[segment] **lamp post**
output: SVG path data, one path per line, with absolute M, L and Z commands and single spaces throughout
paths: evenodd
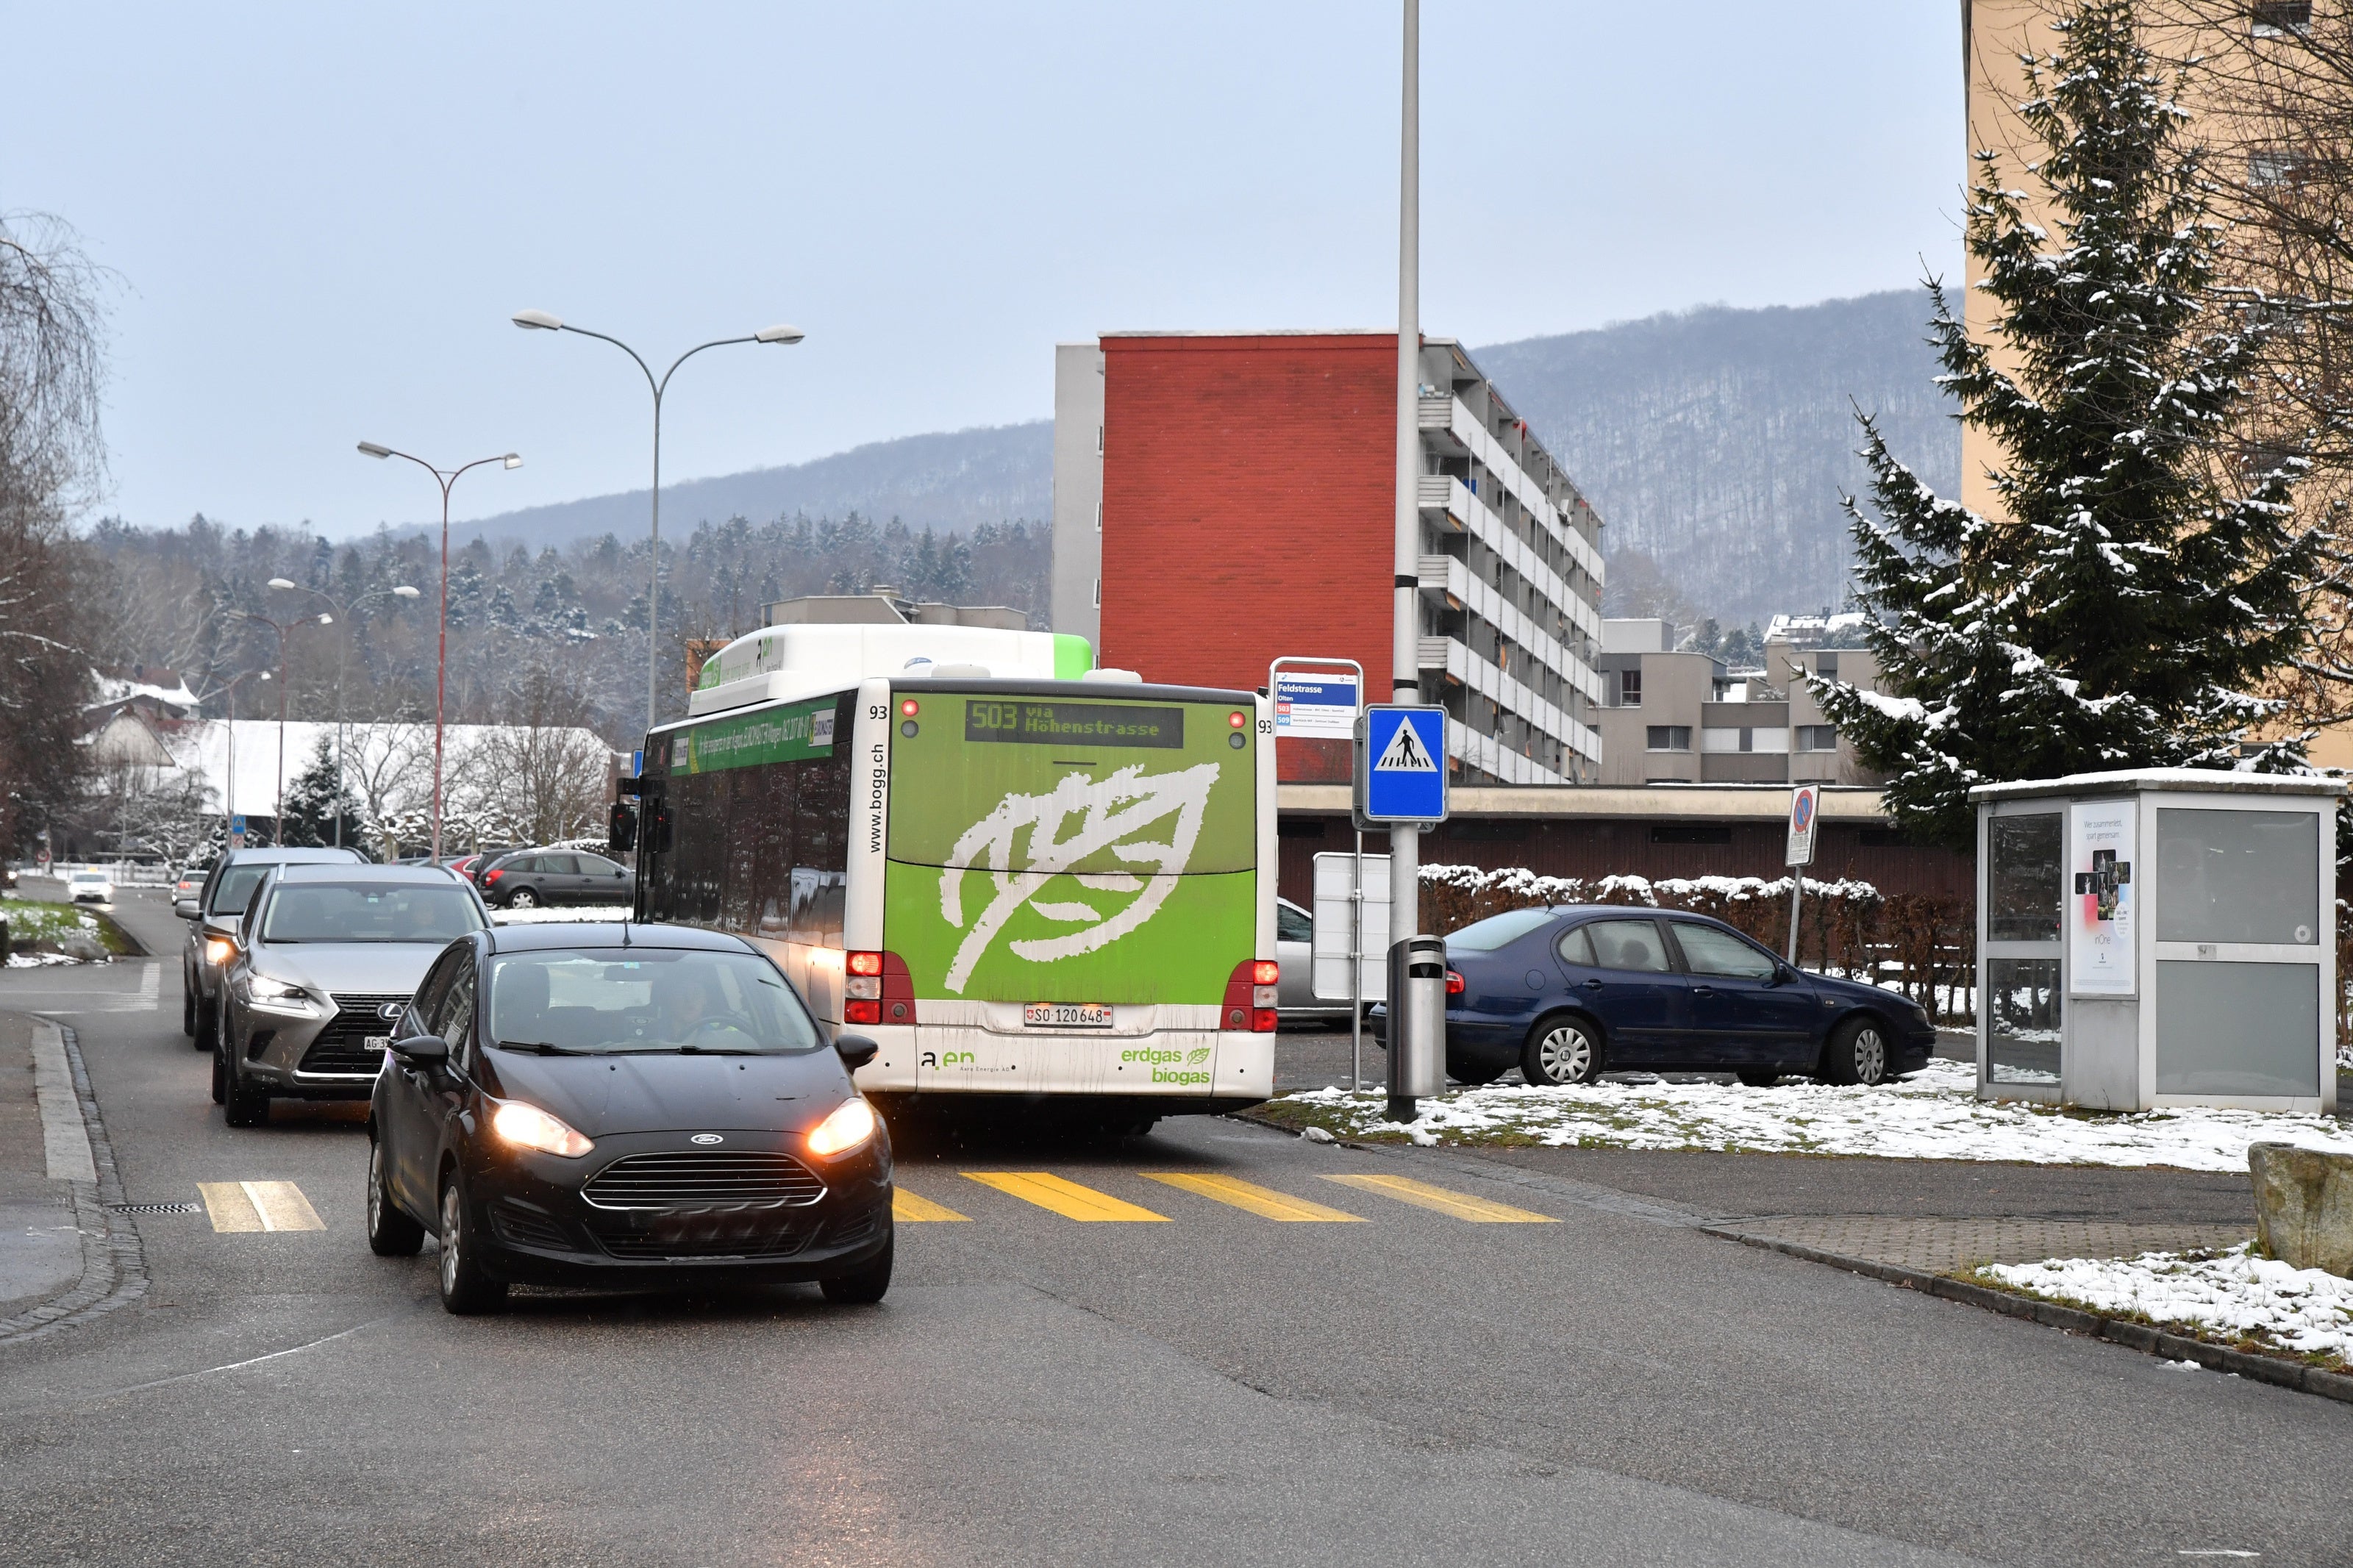
M 273 846 L 282 847 L 284 829 L 283 817 L 284 778 L 283 773 L 284 734 L 289 690 L 286 676 L 289 633 L 297 626 L 309 624 L 331 625 L 332 617 L 325 613 L 282 621 L 249 611 L 237 611 L 233 613 L 244 619 L 270 626 L 278 635 L 280 659 L 278 681 L 281 691 L 278 725 L 278 745 L 276 795 L 273 820 Z M 276 590 L 290 590 L 298 585 L 283 577 L 269 579 L 268 587 Z
M 338 785 L 334 822 L 334 847 L 341 848 L 343 826 L 342 799 L 346 779 L 345 748 L 346 735 L 344 695 L 349 641 L 348 637 L 338 645 L 338 666 L 336 686 L 336 744 L 335 762 Z M 411 585 L 401 584 L 386 589 L 373 590 L 353 599 L 348 606 L 332 595 L 315 588 L 300 589 L 325 601 L 356 627 L 356 612 L 369 604 L 389 598 L 417 599 L 421 592 Z M 269 586 L 295 586 L 283 579 L 272 579 Z
M 226 780 L 224 789 L 224 852 L 237 847 L 229 842 L 234 836 L 234 824 L 237 814 L 235 798 L 236 776 L 235 725 L 236 720 L 236 689 L 246 680 L 255 679 L 267 682 L 272 679 L 270 672 L 248 670 L 230 679 L 222 689 L 228 699 L 228 715 L 226 734 Z
M 449 496 L 457 478 L 472 468 L 497 462 L 509 470 L 523 466 L 522 458 L 513 452 L 476 460 L 446 471 L 420 458 L 372 442 L 358 442 L 358 451 L 378 459 L 399 457 L 427 469 L 437 480 L 442 498 L 438 645 L 437 656 L 437 681 L 431 858 L 437 865 L 441 859 L 444 721 L 446 688 L 447 621 Z
M 658 379 L 638 353 L 617 338 L 569 324 L 546 310 L 524 310 L 511 318 L 519 329 L 572 332 L 609 342 L 628 355 L 645 375 L 653 398 L 653 431 L 650 551 L 649 601 L 649 689 L 648 730 L 655 724 L 659 674 L 658 612 L 659 520 L 659 458 L 662 403 L 669 381 L 684 361 L 710 348 L 746 342 L 794 344 L 802 342 L 806 334 L 798 328 L 782 324 L 766 327 L 752 334 L 710 341 L 683 352 Z

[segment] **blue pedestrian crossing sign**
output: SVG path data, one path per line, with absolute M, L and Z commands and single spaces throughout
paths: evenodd
M 1448 816 L 1448 774 L 1445 746 L 1445 711 L 1439 707 L 1376 704 L 1367 708 L 1365 731 L 1356 754 L 1357 815 L 1367 824 L 1437 823 Z

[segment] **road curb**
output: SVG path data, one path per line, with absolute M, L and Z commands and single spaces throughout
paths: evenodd
M 97 1176 L 96 1183 L 70 1182 L 71 1207 L 81 1243 L 83 1267 L 79 1281 L 64 1292 L 0 1321 L 0 1346 L 35 1341 L 98 1317 L 144 1296 L 149 1283 L 141 1239 L 133 1221 L 107 1208 L 124 1200 L 113 1152 L 94 1096 L 75 1029 L 49 1020 L 38 1020 L 59 1028 Z
M 2140 1323 L 2073 1309 L 1902 1266 L 1850 1257 L 1725 1226 L 1704 1225 L 1696 1227 L 1706 1235 L 1843 1269 L 1889 1283 L 2173 1360 L 2189 1360 L 2217 1372 L 2353 1404 L 2353 1376 L 2331 1373 L 2286 1359 L 2249 1352 L 2175 1334 Z

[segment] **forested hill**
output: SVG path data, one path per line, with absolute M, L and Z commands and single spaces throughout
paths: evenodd
M 1905 289 L 1797 308 L 1707 308 L 1472 351 L 1593 500 L 1608 525 L 1613 612 L 1715 616 L 1733 624 L 1844 601 L 1848 544 L 1838 496 L 1864 486 L 1852 408 L 1878 411 L 1894 450 L 1933 486 L 1950 494 L 1958 476 L 1958 432 L 1931 380 L 1937 368 L 1924 336 L 1928 307 L 1923 292 Z M 881 441 L 810 462 L 666 485 L 663 511 L 682 540 L 702 520 L 861 516 L 966 534 L 981 523 L 1050 518 L 1050 422 L 1036 422 Z M 495 542 L 558 546 L 609 531 L 628 540 L 645 527 L 647 492 L 638 490 L 508 512 L 467 527 Z
M 1051 518 L 1051 422 L 1044 421 L 915 436 L 873 443 L 804 463 L 704 479 L 666 481 L 662 491 L 666 535 L 674 521 L 682 539 L 702 520 L 719 523 L 737 515 L 759 523 L 790 516 L 900 518 L 912 529 L 968 533 L 978 525 L 1022 519 L 1044 522 Z M 511 511 L 464 526 L 493 541 L 519 541 L 535 549 L 610 531 L 628 539 L 646 530 L 649 491 L 638 489 Z
M 1796 308 L 1704 308 L 1588 331 L 1472 350 L 1474 358 L 1585 490 L 1603 517 L 1614 582 L 1631 587 L 1648 576 L 1635 552 L 1648 555 L 1696 611 L 1736 622 L 1842 603 L 1847 584 L 1847 529 L 1838 497 L 1866 486 L 1854 409 L 1876 413 L 1894 453 L 1942 494 L 1955 494 L 1959 473 L 1959 430 L 1932 379 L 1940 370 L 1926 340 L 1929 305 L 1925 290 L 1898 290 Z M 1613 591 L 1613 611 L 1649 611 Z

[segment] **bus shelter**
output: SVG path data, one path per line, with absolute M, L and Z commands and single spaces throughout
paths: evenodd
M 2346 785 L 2332 779 L 2192 770 L 2102 773 L 1978 787 L 1970 793 L 1978 813 L 1978 1095 L 2120 1111 L 2187 1104 L 2330 1113 L 2336 1105 L 2336 810 Z

